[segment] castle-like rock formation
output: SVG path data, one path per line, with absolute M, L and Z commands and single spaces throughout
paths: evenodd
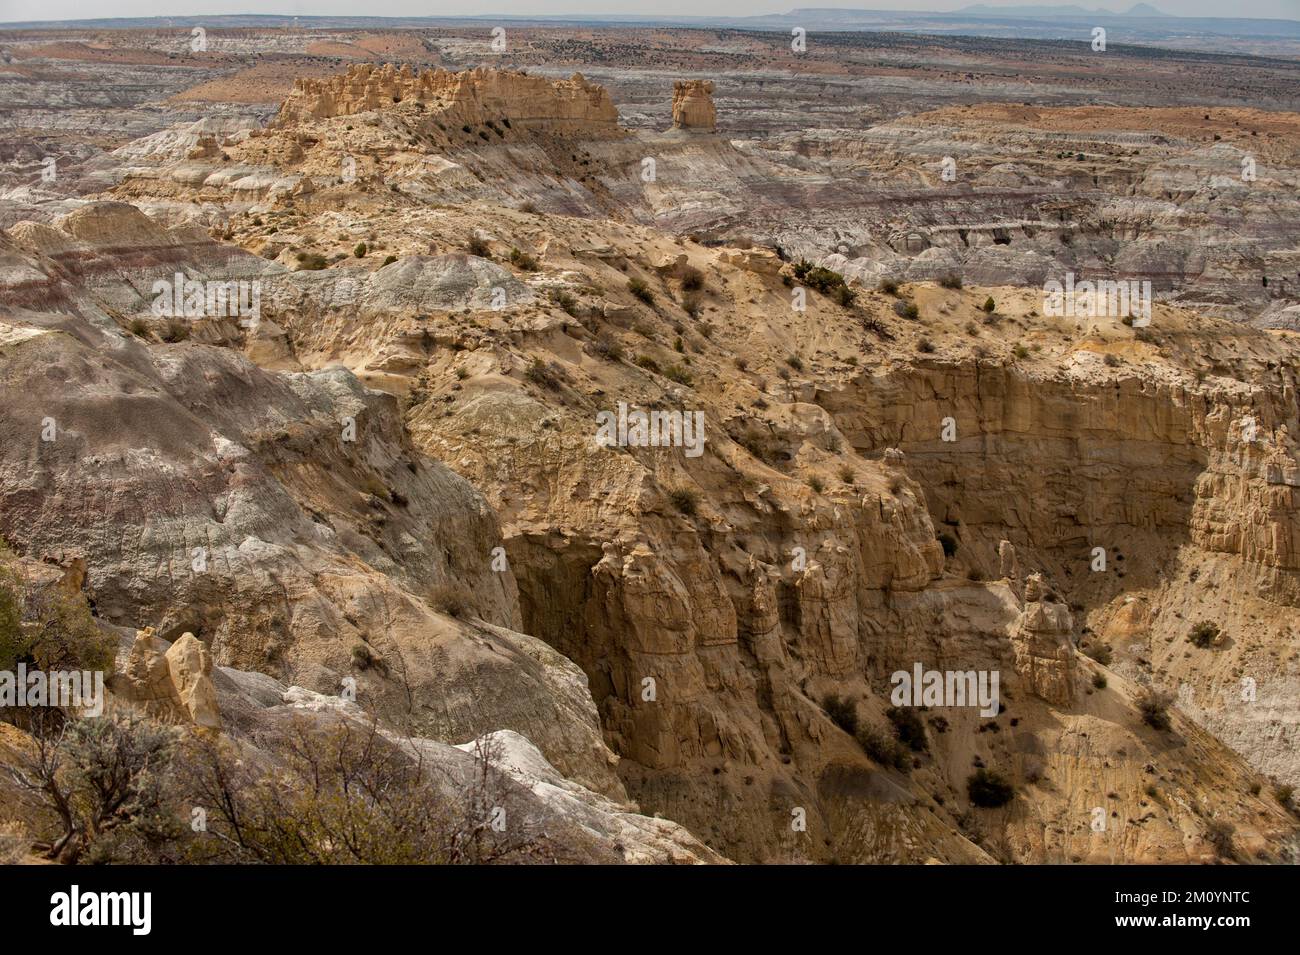
M 488 121 L 544 127 L 553 132 L 579 132 L 592 137 L 621 135 L 617 112 L 605 88 L 576 73 L 568 80 L 553 81 L 521 72 L 478 68 L 457 73 L 441 69 L 416 72 L 409 66 L 357 64 L 350 67 L 346 73 L 326 79 L 299 78 L 276 118 L 281 125 L 361 113 L 413 101 L 439 114 L 449 123 L 483 123 Z
M 716 111 L 712 98 L 714 87 L 713 81 L 699 80 L 685 80 L 675 82 L 672 106 L 673 126 L 678 129 L 686 129 L 713 132 L 716 127 Z

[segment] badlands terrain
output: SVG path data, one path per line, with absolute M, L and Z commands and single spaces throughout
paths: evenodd
M 105 668 L 113 732 L 166 737 L 170 763 L 143 772 L 158 812 L 147 823 L 69 822 L 40 780 L 51 731 L 32 713 L 0 726 L 0 843 L 15 860 L 1008 863 L 1295 862 L 1300 719 L 1300 60 L 1056 42 L 815 32 L 797 52 L 786 34 L 736 30 L 462 27 L 435 29 L 0 30 L 0 599 L 0 668 L 79 657 Z M 332 836 L 319 765 L 351 763 L 363 779 L 396 780 L 447 811 L 433 859 Z M 891 675 L 915 668 L 1000 674 L 997 707 L 891 705 Z M 1048 315 L 1043 286 L 1070 276 L 1152 283 L 1150 314 Z M 702 422 L 702 445 L 638 446 L 598 430 L 619 408 L 681 412 Z M 256 291 L 255 309 L 165 309 L 193 287 Z M 275 818 L 310 819 L 319 838 L 288 840 Z M 417 824 L 391 805 L 374 816 L 409 837 Z M 158 835 L 200 809 L 211 827 Z M 230 792 L 258 792 L 232 814 Z

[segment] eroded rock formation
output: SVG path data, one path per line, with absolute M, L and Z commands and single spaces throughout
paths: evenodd
M 712 132 L 716 129 L 716 111 L 712 98 L 715 83 L 705 80 L 681 80 L 674 83 L 672 114 L 674 128 Z
M 410 66 L 355 64 L 343 75 L 323 80 L 299 79 L 281 109 L 276 121 L 285 124 L 343 116 L 384 108 L 403 102 L 415 102 L 448 123 L 509 123 L 567 133 L 580 133 L 594 138 L 618 135 L 617 112 L 604 87 L 587 81 L 577 72 L 570 79 L 554 81 L 524 73 L 480 68 L 455 73 L 442 69 L 414 72 Z

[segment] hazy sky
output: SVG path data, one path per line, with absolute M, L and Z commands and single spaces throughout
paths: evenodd
M 362 4 L 352 0 L 103 0 L 97 4 L 79 0 L 0 0 L 0 22 L 81 18 L 253 13 L 358 16 L 556 15 L 581 14 L 740 15 L 786 12 L 797 7 L 939 11 L 953 10 L 978 3 L 994 6 L 1072 3 L 1090 9 L 1125 10 L 1138 0 L 923 0 L 481 0 L 474 5 L 448 0 L 386 0 Z M 1152 5 L 1168 14 L 1190 16 L 1275 17 L 1300 20 L 1300 0 L 1150 0 Z

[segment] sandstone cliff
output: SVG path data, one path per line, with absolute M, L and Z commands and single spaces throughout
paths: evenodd
M 285 124 L 344 116 L 386 108 L 401 102 L 415 103 L 447 123 L 505 122 L 595 137 L 617 135 L 617 113 L 606 90 L 575 73 L 569 80 L 551 81 L 541 76 L 482 68 L 456 73 L 441 69 L 416 72 L 407 65 L 397 68 L 388 63 L 377 69 L 368 64 L 356 64 L 344 74 L 327 79 L 299 79 L 282 106 L 276 121 Z

